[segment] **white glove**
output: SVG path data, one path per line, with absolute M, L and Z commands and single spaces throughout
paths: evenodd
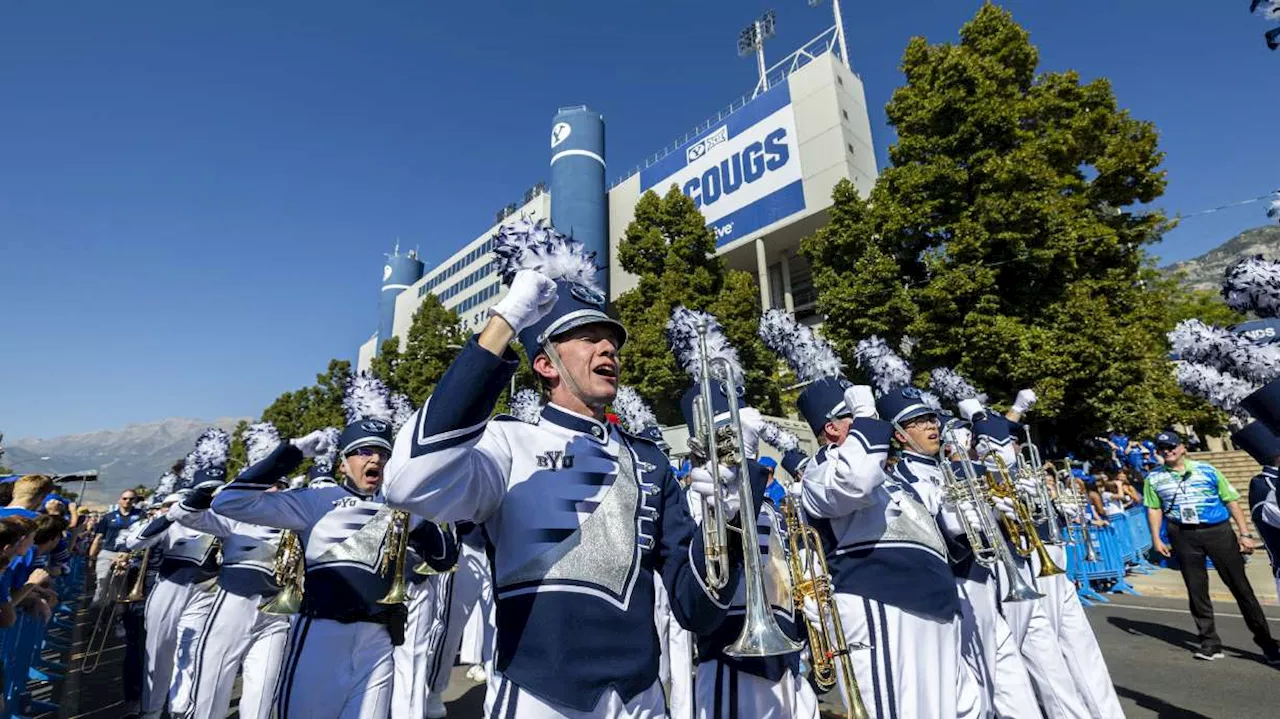
M 710 469 L 705 465 L 693 469 L 690 474 L 690 489 L 711 502 L 715 501 L 713 493 L 719 489 L 727 514 L 724 520 L 729 521 L 736 517 L 739 511 L 738 492 L 734 491 L 731 484 L 736 478 L 735 473 L 728 467 L 720 467 L 721 481 L 714 483 Z
M 507 293 L 503 298 L 488 310 L 489 316 L 500 316 L 518 333 L 537 323 L 553 309 L 557 299 L 557 289 L 554 281 L 535 270 L 520 270 L 515 276 Z
M 993 502 L 995 508 L 1000 514 L 1009 519 L 1013 520 L 1017 520 L 1017 513 L 1012 499 L 1005 497 L 996 497 Z
M 759 411 L 750 407 L 744 407 L 739 410 L 739 416 L 742 426 L 742 451 L 744 458 L 754 460 L 758 458 L 758 447 L 760 435 L 764 421 Z
M 302 437 L 291 440 L 291 444 L 298 449 L 306 457 L 315 457 L 325 453 L 331 448 L 331 443 L 323 430 L 316 430 Z
M 852 413 L 855 418 L 877 418 L 878 414 L 876 410 L 874 395 L 870 386 L 866 385 L 852 385 L 844 390 L 844 400 L 847 410 Z
M 954 426 L 950 432 L 950 438 L 954 438 L 954 443 L 948 441 L 947 452 L 948 457 L 959 455 L 964 458 L 968 457 L 969 449 L 972 445 L 972 432 L 970 428 L 966 427 Z
M 978 511 L 973 502 L 965 500 L 956 504 L 956 510 L 971 527 L 977 528 L 981 527 L 980 518 Z
M 1016 479 L 1015 483 L 1019 491 L 1026 496 L 1033 497 L 1037 495 L 1039 491 L 1036 480 L 1026 477 L 1020 477 Z
M 963 418 L 967 421 L 972 422 L 975 416 L 979 415 L 984 411 L 980 401 L 974 397 L 969 399 L 961 400 L 958 404 L 958 408 Z
M 1013 411 L 1020 415 L 1025 413 L 1031 409 L 1037 401 L 1037 394 L 1031 389 L 1023 389 L 1018 392 L 1012 407 Z

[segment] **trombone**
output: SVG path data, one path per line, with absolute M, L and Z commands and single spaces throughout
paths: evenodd
M 142 551 L 139 563 L 139 567 L 135 579 L 127 596 L 118 601 L 122 604 L 133 604 L 145 600 L 145 583 L 148 565 L 150 558 L 152 547 L 148 546 Z
M 946 452 L 947 446 L 964 447 L 955 431 L 961 420 L 953 418 L 943 426 L 939 462 L 943 477 L 945 499 L 958 510 L 962 503 L 968 503 L 975 508 L 979 524 L 975 528 L 962 510 L 957 512 L 976 562 L 985 567 L 991 568 L 998 564 L 1003 565 L 1010 584 L 1007 594 L 1002 601 L 1011 602 L 1034 600 L 1044 596 L 1027 583 L 1020 572 L 991 514 L 991 489 L 979 480 L 967 455 L 957 462 L 963 476 L 959 475 Z
M 705 564 L 708 584 L 715 590 L 727 585 L 729 562 L 725 504 L 719 490 L 721 462 L 717 445 L 722 429 L 728 431 L 734 447 L 742 448 L 743 428 L 735 394 L 740 381 L 728 360 L 710 355 L 707 344 L 708 322 L 698 322 L 699 394 L 695 401 L 695 432 L 707 455 L 709 469 L 715 488 L 712 503 L 708 505 L 705 499 L 703 521 Z M 743 628 L 737 639 L 723 651 L 730 657 L 760 657 L 780 655 L 799 651 L 803 645 L 790 639 L 777 624 L 765 593 L 756 516 L 747 516 L 755 508 L 747 463 L 739 457 L 737 463 L 741 534 L 745 588 L 745 614 Z M 718 386 L 713 383 L 713 369 L 716 381 L 729 399 L 729 425 L 717 429 L 712 394 Z M 726 455 L 725 460 L 732 464 L 731 457 Z
M 80 668 L 81 674 L 89 674 L 95 672 L 99 665 L 119 612 L 121 601 L 120 594 L 127 581 L 128 565 L 133 553 L 120 552 L 112 561 L 107 587 L 103 594 L 103 601 L 94 622 L 93 628 L 85 647 Z M 145 581 L 145 565 L 139 570 Z
M 810 644 L 813 679 L 819 690 L 824 693 L 839 684 L 846 699 L 847 710 L 846 719 L 869 719 L 869 714 L 860 694 L 841 620 L 834 599 L 834 592 L 822 542 L 816 530 L 804 520 L 802 508 L 788 487 L 786 496 L 780 506 L 788 537 L 789 563 L 794 603 L 807 628 Z M 807 599 L 812 599 L 816 607 L 817 623 L 810 620 L 804 609 Z
M 1029 499 L 1031 503 L 1030 508 L 1032 520 L 1037 524 L 1046 523 L 1049 536 L 1049 543 L 1058 546 L 1062 545 L 1061 526 L 1045 481 L 1041 457 L 1038 447 L 1033 443 L 1029 427 L 1024 426 L 1025 441 L 1019 449 L 1018 476 L 1035 482 L 1036 490 Z
M 1034 553 L 1041 564 L 1037 577 L 1046 577 L 1064 573 L 1048 553 L 1039 536 L 1038 530 L 1029 510 L 1009 472 L 1008 465 L 996 450 L 989 450 L 983 458 L 984 464 L 988 464 L 988 491 L 993 498 L 1006 498 L 1013 504 L 1016 519 L 1001 514 L 1000 519 L 1014 545 L 1014 549 L 1021 557 L 1028 558 Z

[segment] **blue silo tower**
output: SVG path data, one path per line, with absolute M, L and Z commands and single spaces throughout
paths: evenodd
M 395 251 L 389 255 L 383 269 L 382 287 L 379 302 L 379 319 L 375 355 L 382 343 L 393 336 L 396 300 L 401 293 L 423 277 L 425 265 L 418 259 L 416 251 L 411 250 L 404 254 L 399 253 L 399 244 L 397 243 Z
M 551 222 L 559 232 L 572 236 L 589 250 L 596 252 L 596 261 L 602 268 L 597 278 L 607 297 L 609 292 L 608 267 L 609 259 L 608 214 L 605 173 L 604 121 L 601 115 L 584 106 L 560 108 L 554 118 L 551 142 L 550 176 Z

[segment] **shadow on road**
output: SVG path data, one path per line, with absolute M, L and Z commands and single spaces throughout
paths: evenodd
M 1214 719 L 1198 712 L 1175 706 L 1159 698 L 1140 692 L 1116 685 L 1115 690 L 1120 697 L 1128 698 L 1142 708 L 1157 712 L 1158 719 Z
M 1109 623 L 1122 631 L 1131 634 L 1139 634 L 1162 640 L 1176 647 L 1190 651 L 1196 649 L 1199 645 L 1199 639 L 1196 634 L 1176 627 L 1117 616 L 1113 616 L 1106 619 Z M 1229 646 L 1224 646 L 1224 651 L 1239 657 L 1256 661 L 1265 661 L 1264 656 L 1258 653 Z

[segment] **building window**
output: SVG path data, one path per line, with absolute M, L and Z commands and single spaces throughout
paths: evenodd
M 849 118 L 848 114 L 846 110 L 842 109 L 841 111 L 842 115 L 845 120 L 848 120 Z
M 854 148 L 851 144 L 852 143 L 847 143 L 847 148 L 849 153 L 852 154 L 856 154 L 856 152 Z

